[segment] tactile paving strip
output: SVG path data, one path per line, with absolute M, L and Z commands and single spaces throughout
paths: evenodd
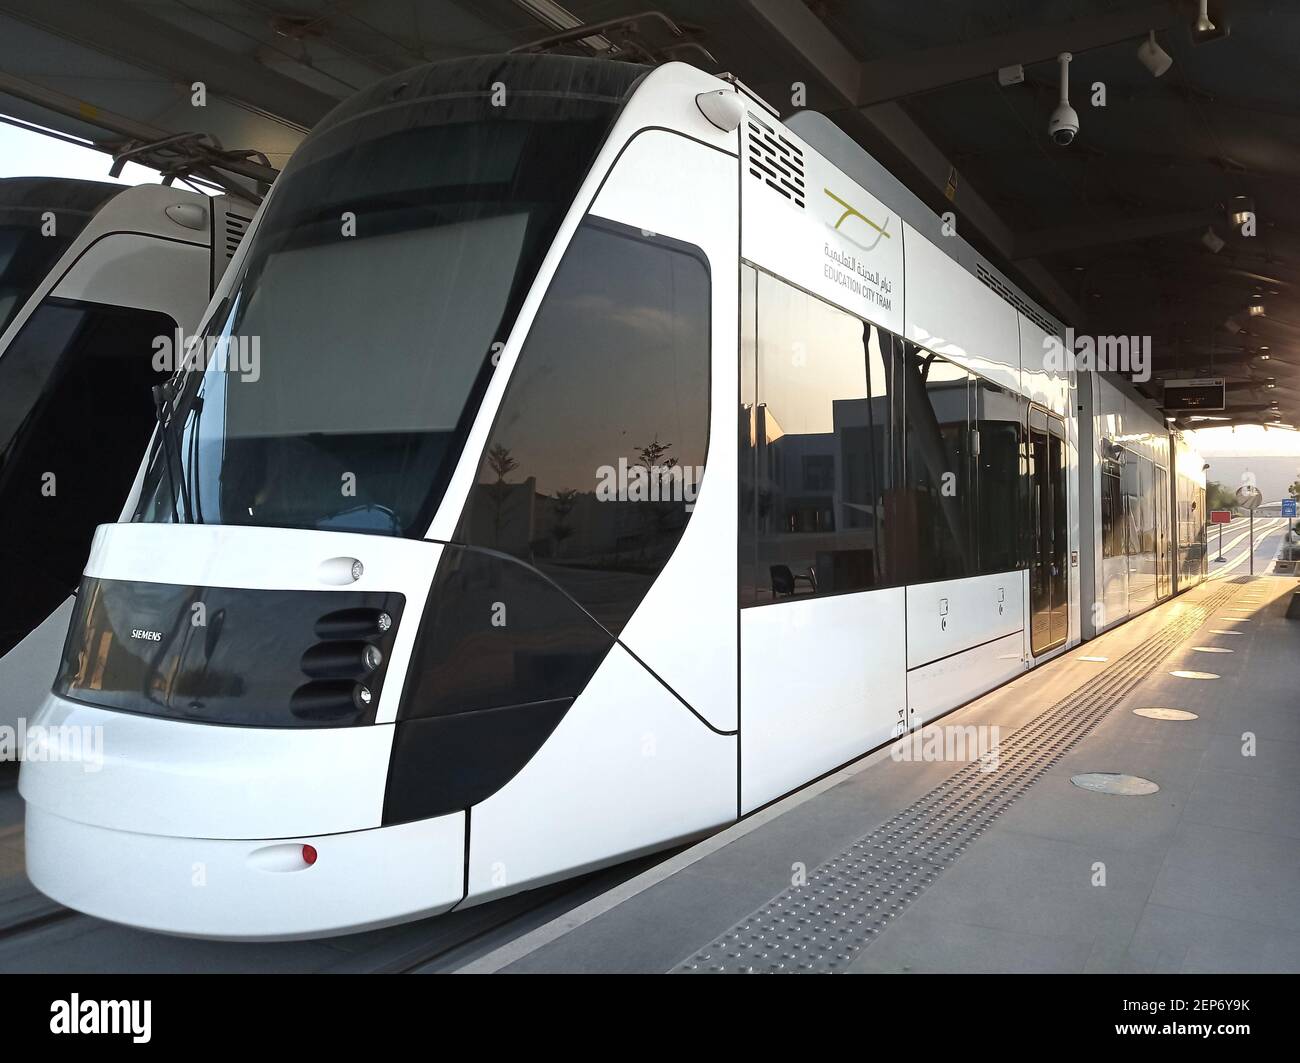
M 1178 601 L 1167 624 L 1156 636 L 1128 652 L 1060 702 L 1048 708 L 999 744 L 997 771 L 983 771 L 979 760 L 968 764 L 917 801 L 809 873 L 805 885 L 787 889 L 675 968 L 680 973 L 840 972 L 1000 816 L 1146 677 L 1162 660 L 1236 594 L 1243 577 L 1196 602 Z

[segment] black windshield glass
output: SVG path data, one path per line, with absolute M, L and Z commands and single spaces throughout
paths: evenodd
M 184 381 L 170 450 L 175 474 L 169 479 L 156 444 L 137 519 L 313 528 L 420 537 L 428 529 L 503 340 L 637 68 L 598 62 L 599 84 L 582 86 L 590 64 L 555 60 L 518 67 L 512 76 L 479 60 L 435 65 L 391 86 L 368 108 L 351 100 L 303 144 L 276 186 L 228 304 L 213 320 L 206 371 Z M 521 60 L 496 60 L 514 69 Z

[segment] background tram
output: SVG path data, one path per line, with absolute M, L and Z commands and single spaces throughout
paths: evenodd
M 1101 540 L 1102 454 L 1151 460 L 1129 474 L 1123 595 L 1126 614 L 1201 577 L 1192 555 L 1173 565 L 1177 476 L 1199 490 L 1204 478 L 1126 388 L 1052 366 L 1045 353 L 1062 328 L 825 118 L 805 111 L 787 123 L 741 86 L 676 62 L 653 69 L 574 57 L 517 55 L 442 62 L 383 81 L 343 103 L 311 131 L 273 188 L 215 296 L 208 331 L 220 344 L 256 334 L 265 354 L 260 379 L 242 383 L 216 365 L 180 379 L 167 433 L 157 431 L 121 520 L 97 530 L 57 679 L 35 722 L 106 729 L 105 762 L 92 772 L 57 756 L 23 764 L 28 875 L 54 899 L 105 918 L 174 933 L 249 939 L 317 936 L 417 918 L 542 884 L 706 834 L 1061 653 L 1110 620 L 1093 606 L 1118 594 Z
M 251 216 L 253 208 L 225 196 L 215 199 L 180 188 L 49 178 L 0 178 L 0 558 L 6 574 L 0 586 L 0 725 L 13 726 L 20 717 L 29 716 L 48 688 L 68 626 L 75 591 L 95 527 L 118 516 L 155 423 L 151 388 L 170 374 L 154 368 L 157 337 L 173 342 L 178 329 L 191 334 Z

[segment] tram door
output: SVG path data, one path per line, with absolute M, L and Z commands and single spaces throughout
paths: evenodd
M 1068 634 L 1068 548 L 1067 470 L 1064 425 L 1061 420 L 1036 407 L 1029 409 L 1029 463 L 1031 498 L 1031 545 L 1030 570 L 1031 652 L 1037 656 L 1064 643 Z
M 1169 597 L 1171 590 L 1172 561 L 1170 509 L 1170 490 L 1168 470 L 1156 465 L 1154 470 L 1156 545 L 1157 598 Z

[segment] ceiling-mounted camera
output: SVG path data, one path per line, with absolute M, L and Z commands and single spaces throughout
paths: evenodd
M 1049 134 L 1054 142 L 1062 147 L 1072 143 L 1080 128 L 1079 116 L 1069 102 L 1069 90 L 1068 71 L 1072 56 L 1070 52 L 1063 52 L 1057 57 L 1060 68 L 1060 87 L 1059 102 L 1052 114 L 1049 123 Z

